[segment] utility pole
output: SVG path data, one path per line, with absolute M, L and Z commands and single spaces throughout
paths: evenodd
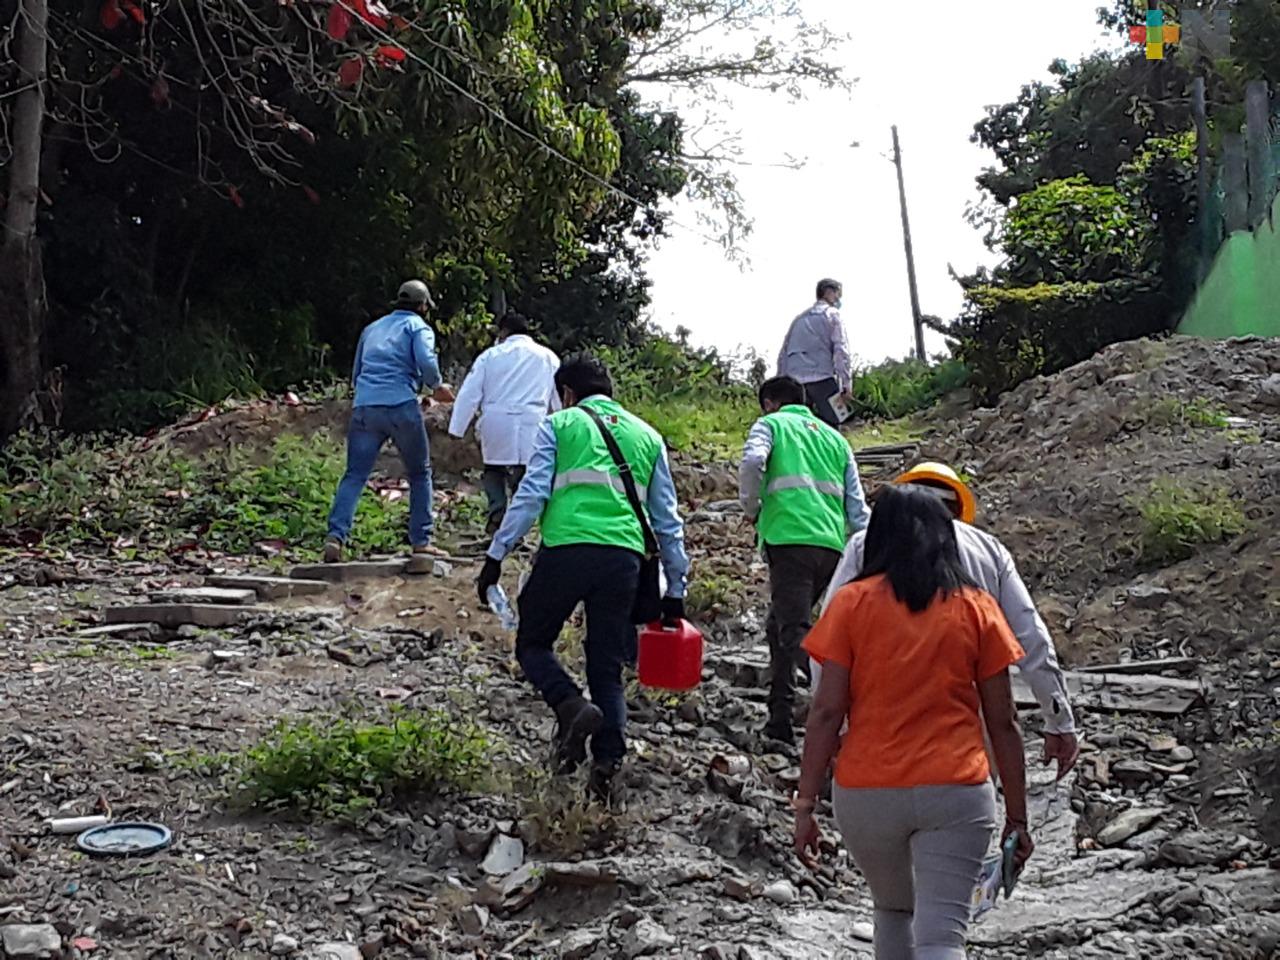
M 924 346 L 922 316 L 919 303 L 912 245 L 906 199 L 900 147 L 897 126 L 892 125 L 893 151 L 893 162 L 896 167 L 904 245 L 907 267 L 915 340 L 915 352 L 917 359 L 923 362 L 927 360 Z

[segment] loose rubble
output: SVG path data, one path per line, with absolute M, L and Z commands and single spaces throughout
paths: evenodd
M 799 761 L 760 742 L 768 655 L 763 643 L 764 571 L 735 505 L 732 465 L 677 462 L 708 655 L 701 689 L 679 697 L 630 687 L 632 760 L 624 774 L 626 808 L 610 812 L 581 803 L 582 782 L 546 786 L 521 802 L 510 785 L 463 796 L 410 798 L 355 829 L 230 811 L 217 781 L 194 769 L 190 759 L 252 745 L 278 718 L 359 709 L 444 709 L 477 721 L 501 739 L 508 773 L 541 764 L 552 726 L 513 662 L 510 634 L 474 603 L 468 557 L 450 557 L 425 576 L 405 575 L 401 559 L 267 573 L 253 561 L 190 550 L 155 564 L 113 556 L 20 554 L 0 562 L 0 878 L 0 940 L 6 958 L 80 955 L 164 958 L 280 956 L 320 960 L 639 957 L 816 960 L 870 956 L 870 900 L 846 853 L 836 852 L 812 875 L 791 854 L 787 799 Z M 975 479 L 985 524 L 1011 546 L 1072 671 L 1084 746 L 1078 772 L 1061 785 L 1036 763 L 1038 717 L 1024 712 L 1031 768 L 1031 814 L 1038 850 L 1014 895 L 972 927 L 973 957 L 1268 958 L 1280 944 L 1278 694 L 1280 415 L 1265 386 L 1280 375 L 1280 343 L 1207 343 L 1177 339 L 1115 346 L 1074 369 L 1017 388 L 996 407 L 937 424 L 923 441 L 865 457 L 871 485 L 916 453 L 952 459 Z M 1131 549 L 1141 530 L 1131 498 L 1166 474 L 1225 486 L 1245 503 L 1249 530 L 1168 567 L 1145 567 Z M 157 820 L 174 829 L 172 848 L 139 860 L 85 859 L 44 821 L 108 812 L 114 820 Z M 238 408 L 224 418 L 183 425 L 150 441 L 186 447 L 268 436 L 272 408 Z M 1152 404 L 1168 397 L 1211 400 L 1248 426 L 1219 428 L 1155 424 Z M 470 468 L 464 448 L 451 448 L 439 474 Z M 289 408 L 287 429 L 304 430 L 320 414 Z M 154 613 L 155 600 L 192 608 L 166 618 Z

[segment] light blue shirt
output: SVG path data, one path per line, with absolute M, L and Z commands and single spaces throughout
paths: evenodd
M 489 558 L 502 561 L 539 519 L 553 491 L 557 453 L 557 436 L 549 418 L 543 420 L 536 435 L 525 475 L 508 507 L 503 522 L 488 551 Z M 678 513 L 678 500 L 665 446 L 661 450 L 648 486 L 646 504 L 650 521 L 658 544 L 667 584 L 666 595 L 682 599 L 685 595 L 689 564 L 683 541 L 683 523 Z
M 420 316 L 411 310 L 396 310 L 365 327 L 357 346 L 352 376 L 355 393 L 353 406 L 390 406 L 416 401 L 423 386 L 433 389 L 442 384 L 435 347 L 435 334 Z

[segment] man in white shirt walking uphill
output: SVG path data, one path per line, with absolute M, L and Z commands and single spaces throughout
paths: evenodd
M 347 468 L 337 490 L 328 521 L 328 533 L 323 552 L 326 563 L 341 561 L 343 545 L 350 533 L 357 504 L 381 449 L 389 438 L 401 456 L 410 487 L 409 539 L 413 549 L 408 572 L 421 573 L 430 571 L 431 557 L 442 552 L 429 545 L 433 531 L 432 480 L 428 439 L 419 404 L 419 392 L 424 386 L 433 389 L 438 400 L 452 400 L 452 395 L 443 385 L 435 347 L 435 335 L 424 319 L 435 304 L 425 283 L 411 279 L 400 286 L 394 311 L 364 328 L 356 349 L 352 375 L 354 399 L 347 441 Z
M 484 463 L 483 484 L 488 503 L 487 534 L 498 530 L 507 507 L 508 493 L 514 493 L 524 474 L 538 426 L 547 414 L 562 407 L 553 380 L 561 362 L 556 354 L 529 337 L 527 318 L 513 311 L 497 322 L 498 344 L 480 353 L 459 389 L 448 430 L 453 437 L 463 438 L 477 411 L 481 413 L 476 427 Z
M 1078 757 L 1078 744 L 1066 682 L 1058 662 L 1055 646 L 1017 570 L 1010 552 L 996 537 L 971 525 L 976 515 L 976 501 L 970 489 L 948 465 L 924 462 L 900 475 L 894 483 L 907 483 L 932 491 L 949 506 L 954 516 L 960 559 L 967 574 L 996 599 L 1026 655 L 1016 666 L 1040 705 L 1044 719 L 1044 763 L 1056 761 L 1059 778 L 1071 769 Z M 824 611 L 840 588 L 855 579 L 862 570 L 865 533 L 853 535 L 831 580 L 823 605 Z
M 851 357 L 846 332 L 839 312 L 843 286 L 835 280 L 823 279 L 817 284 L 817 303 L 793 320 L 779 354 L 777 374 L 795 379 L 804 387 L 805 402 L 827 425 L 838 426 L 839 420 L 829 401 L 835 393 L 848 394 L 852 385 Z
M 764 414 L 749 431 L 740 471 L 740 501 L 746 516 L 756 524 L 769 569 L 771 598 L 766 630 L 771 660 L 769 717 L 764 736 L 788 744 L 794 743 L 793 720 L 797 669 L 801 667 L 800 644 L 809 630 L 814 606 L 825 592 L 849 534 L 865 529 L 869 517 L 855 459 L 842 433 L 820 422 L 803 403 L 803 387 L 791 377 L 777 377 L 762 384 L 758 396 Z

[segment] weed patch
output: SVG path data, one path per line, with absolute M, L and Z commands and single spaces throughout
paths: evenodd
M 737 611 L 742 606 L 745 590 L 742 578 L 716 573 L 711 573 L 692 579 L 688 586 L 686 605 L 690 614 L 695 616 L 706 615 L 714 616 Z
M 348 718 L 281 721 L 262 742 L 243 751 L 230 761 L 232 802 L 240 808 L 291 809 L 309 817 L 361 823 L 380 805 L 411 795 L 432 795 L 452 789 L 468 789 L 480 783 L 489 771 L 493 744 L 478 727 L 457 720 L 443 712 L 417 713 L 397 709 L 386 723 L 361 723 Z
M 846 431 L 846 436 L 855 453 L 861 448 L 882 445 L 915 442 L 924 436 L 924 428 L 913 418 L 909 416 L 893 420 L 862 424 L 851 431 Z
M 1164 565 L 1190 558 L 1198 545 L 1216 543 L 1243 532 L 1246 524 L 1242 509 L 1224 489 L 1216 487 L 1195 488 L 1170 479 L 1155 482 L 1144 496 L 1131 502 L 1138 510 L 1144 523 L 1139 553 L 1143 561 L 1157 565 Z
M 1228 411 L 1204 397 L 1197 397 L 1187 401 L 1177 397 L 1165 397 L 1153 404 L 1147 421 L 1155 426 L 1184 428 L 1191 427 L 1224 429 L 1229 426 Z
M 934 364 L 911 359 L 898 361 L 888 361 L 855 373 L 852 391 L 854 413 L 860 417 L 895 419 L 930 407 L 946 394 L 967 385 L 969 374 L 967 368 L 960 362 L 953 359 Z
M 560 857 L 570 857 L 603 847 L 618 833 L 622 819 L 598 801 L 589 798 L 583 777 L 565 778 L 555 777 L 540 768 L 526 767 L 518 772 L 512 790 L 516 798 L 523 830 L 532 847 L 541 852 Z

